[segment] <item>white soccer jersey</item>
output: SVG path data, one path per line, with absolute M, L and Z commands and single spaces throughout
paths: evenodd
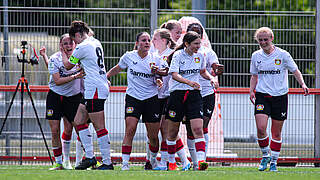
M 297 70 L 298 68 L 296 64 L 290 54 L 286 51 L 280 48 L 276 47 L 273 53 L 269 55 L 265 54 L 262 49 L 256 51 L 252 54 L 250 72 L 251 74 L 258 75 L 258 81 L 256 87 L 256 92 L 267 93 L 273 96 L 279 96 L 288 93 L 288 71 L 293 72 Z
M 199 48 L 199 52 L 203 54 L 206 64 L 206 70 L 210 73 L 212 68 L 212 64 L 219 64 L 218 58 L 215 52 L 211 49 L 204 46 L 201 46 L 200 50 Z M 200 85 L 202 88 L 201 92 L 201 96 L 204 97 L 206 96 L 214 93 L 214 86 L 211 85 L 210 80 L 208 80 L 200 76 Z
M 106 73 L 104 63 L 104 55 L 102 46 L 100 42 L 96 39 L 92 37 L 88 37 L 90 38 L 85 39 L 82 43 L 78 44 L 72 55 L 72 56 L 69 60 L 70 63 L 72 63 L 72 58 L 78 60 L 80 65 L 84 69 L 85 73 L 84 82 L 84 99 L 91 99 L 95 98 L 102 99 L 107 99 L 109 92 L 109 87 L 107 81 Z
M 126 92 L 129 95 L 139 100 L 144 100 L 152 97 L 158 94 L 158 88 L 156 84 L 155 78 L 155 74 L 151 74 L 151 66 L 157 66 L 161 67 L 160 57 L 154 54 L 148 53 L 148 55 L 142 59 L 138 54 L 139 53 L 135 50 L 131 51 L 125 53 L 120 59 L 118 64 L 121 69 L 127 69 L 127 76 L 128 86 Z
M 191 56 L 183 49 L 175 52 L 173 56 L 169 70 L 170 75 L 174 72 L 175 72 L 179 73 L 183 78 L 199 83 L 200 76 L 200 70 L 205 69 L 205 61 L 203 56 L 200 52 L 195 53 Z M 172 92 L 176 90 L 193 90 L 194 88 L 186 84 L 177 81 L 172 78 L 171 78 L 169 82 L 169 92 Z M 201 86 L 200 89 L 201 91 Z
M 162 88 L 159 89 L 158 93 L 158 97 L 159 99 L 163 99 L 169 97 L 170 93 L 169 92 L 169 80 L 173 77 L 169 74 L 166 76 L 162 76 L 163 85 Z M 166 49 L 166 50 L 161 53 L 163 54 L 159 54 L 160 58 L 163 62 L 164 63 L 162 67 L 159 68 L 164 68 L 168 67 L 167 61 L 168 57 L 174 50 L 173 50 L 169 48 Z
M 66 77 L 73 75 L 77 73 L 79 68 L 75 66 L 70 70 L 66 70 L 63 63 L 62 59 L 62 55 L 60 51 L 52 55 L 49 60 L 48 66 L 49 74 L 50 74 L 49 85 L 50 90 L 51 90 L 60 95 L 69 97 L 77 94 L 80 93 L 80 79 L 76 79 L 67 83 L 60 85 L 56 85 L 56 84 L 53 79 L 53 74 L 58 73 L 60 73 L 59 74 L 61 78 Z

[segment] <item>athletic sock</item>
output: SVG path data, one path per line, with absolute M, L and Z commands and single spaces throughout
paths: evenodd
M 179 157 L 184 166 L 189 163 L 189 160 L 187 158 L 183 143 L 180 137 L 176 142 L 176 148 L 177 154 Z
M 197 158 L 195 146 L 194 136 L 188 136 L 187 139 L 187 143 L 189 151 L 192 161 L 195 166 L 197 166 Z
M 128 164 L 128 163 L 130 159 L 130 155 L 132 150 L 132 146 L 124 146 L 123 144 L 122 149 L 122 164 Z
M 173 163 L 177 162 L 175 160 L 176 144 L 176 141 L 171 141 L 167 140 L 168 149 L 169 163 Z
M 93 158 L 94 156 L 93 149 L 92 136 L 88 128 L 88 125 L 86 124 L 82 124 L 84 125 L 79 125 L 76 127 L 80 137 L 83 147 L 85 150 L 85 157 L 88 158 Z
M 79 137 L 77 137 L 76 146 L 76 166 L 80 164 L 78 163 L 80 163 L 82 159 L 84 154 L 84 150 L 81 142 Z
M 208 151 L 209 139 L 210 139 L 209 136 L 208 132 L 208 128 L 203 128 L 204 137 L 205 141 L 205 153 L 209 152 Z
M 64 132 L 63 132 L 62 136 L 61 140 L 62 138 L 62 145 L 63 157 L 63 161 L 67 161 L 70 160 L 70 151 L 71 143 L 70 145 L 72 134 L 69 135 Z
M 162 141 L 161 146 L 160 152 L 161 156 L 160 166 L 161 165 L 162 166 L 167 166 L 168 158 L 168 147 L 166 141 Z
M 196 138 L 195 140 L 195 144 L 196 152 L 197 160 L 200 161 L 206 160 L 205 149 L 205 139 L 203 138 Z
M 98 131 L 97 132 L 97 137 L 98 143 L 100 150 L 102 158 L 103 165 L 104 164 L 109 165 L 113 162 L 111 162 L 110 147 L 110 142 L 108 132 L 105 128 Z
M 279 157 L 282 143 L 281 139 L 280 141 L 279 141 L 272 139 L 271 140 L 270 146 L 271 152 L 271 163 L 277 163 L 277 161 Z
M 55 158 L 56 163 L 61 164 L 62 164 L 62 147 L 52 147 L 54 156 Z
M 262 157 L 267 157 L 271 156 L 269 154 L 270 150 L 269 145 L 269 138 L 267 135 L 266 137 L 259 139 L 258 137 L 258 142 L 260 149 L 262 153 Z

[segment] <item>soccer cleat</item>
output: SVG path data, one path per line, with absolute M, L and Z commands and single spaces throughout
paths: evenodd
M 122 166 L 121 170 L 123 171 L 127 171 L 130 170 L 129 164 L 127 163 L 123 163 Z
M 276 165 L 276 163 L 270 163 L 270 167 L 269 171 L 276 172 L 278 171 Z
M 102 165 L 98 160 L 96 164 L 97 165 L 92 165 L 91 170 L 95 170 L 96 169 L 100 166 Z
M 206 170 L 208 167 L 208 163 L 206 161 L 202 160 L 203 161 L 199 161 L 198 164 L 198 170 Z
M 267 166 L 271 159 L 270 157 L 263 157 L 260 164 L 258 169 L 259 171 L 263 171 L 267 169 Z
M 145 165 L 144 164 L 144 169 L 147 170 L 152 170 L 152 166 L 150 162 L 151 161 L 147 161 Z
M 98 167 L 97 170 L 114 170 L 113 164 L 112 163 L 109 165 L 103 164 Z
M 159 166 L 161 165 L 158 166 L 152 169 L 154 170 L 167 171 L 168 170 L 167 166 Z
M 71 170 L 73 169 L 71 165 L 70 160 L 67 160 L 62 163 L 64 164 L 62 164 L 64 169 Z
M 179 170 L 178 165 L 177 167 L 176 163 L 169 163 L 169 165 L 168 170 L 171 171 L 175 171 Z
M 95 158 L 95 157 L 91 158 L 85 158 L 85 159 L 81 161 L 79 165 L 74 168 L 77 170 L 86 170 L 88 168 L 97 164 L 97 162 Z
M 181 170 L 184 171 L 188 171 L 191 167 L 191 163 L 190 162 L 188 163 L 184 166 L 183 167 Z
M 51 168 L 48 169 L 51 170 L 63 170 L 64 168 L 62 164 L 59 164 L 58 163 L 54 164 Z

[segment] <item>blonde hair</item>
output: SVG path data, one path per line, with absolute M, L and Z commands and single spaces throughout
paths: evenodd
M 173 41 L 169 30 L 167 29 L 157 29 L 154 31 L 154 35 L 159 33 L 160 37 L 160 38 L 168 40 L 167 41 L 167 46 L 169 43 L 169 48 L 172 49 L 174 49 L 176 45 L 174 41 Z
M 260 28 L 255 31 L 254 38 L 257 42 L 258 41 L 257 36 L 258 34 L 263 32 L 266 33 L 270 34 L 270 37 L 273 38 L 274 36 L 274 34 L 272 30 L 268 27 L 262 27 Z

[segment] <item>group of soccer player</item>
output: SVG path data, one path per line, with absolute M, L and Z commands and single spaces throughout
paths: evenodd
M 72 127 L 75 127 L 78 137 L 75 169 L 84 170 L 91 167 L 95 167 L 98 163 L 94 155 L 92 137 L 88 124 L 92 123 L 97 135 L 98 144 L 101 152 L 102 162 L 95 169 L 102 170 L 114 170 L 110 154 L 110 145 L 109 134 L 105 127 L 104 104 L 109 94 L 110 81 L 108 79 L 126 68 L 128 82 L 125 100 L 125 134 L 122 144 L 122 170 L 130 170 L 129 163 L 133 140 L 140 116 L 146 127 L 147 133 L 147 162 L 144 169 L 161 170 L 179 170 L 175 157 L 176 152 L 182 163 L 181 170 L 186 171 L 192 167 L 188 159 L 179 132 L 181 122 L 187 127 L 187 143 L 194 170 L 205 170 L 209 167 L 205 159 L 209 141 L 208 127 L 215 105 L 215 91 L 219 86 L 217 75 L 223 74 L 223 65 L 220 65 L 216 54 L 212 49 L 210 42 L 199 20 L 192 17 L 184 17 L 179 20 L 170 20 L 154 31 L 152 38 L 147 32 L 137 33 L 134 50 L 126 52 L 120 59 L 117 65 L 106 71 L 104 64 L 104 55 L 101 43 L 93 37 L 93 33 L 86 23 L 79 21 L 73 21 L 68 34 L 62 36 L 60 42 L 60 51 L 51 56 L 49 61 L 43 47 L 40 52 L 48 64 L 50 74 L 49 89 L 46 106 L 46 117 L 49 121 L 52 134 L 52 147 L 56 163 L 50 170 L 71 169 L 69 157 Z M 250 71 L 252 75 L 250 83 L 250 99 L 255 106 L 255 116 L 258 134 L 258 142 L 263 155 L 259 170 L 264 171 L 270 161 L 270 171 L 277 171 L 276 164 L 281 149 L 281 132 L 283 123 L 287 116 L 288 69 L 293 73 L 307 95 L 308 89 L 303 80 L 301 73 L 289 53 L 277 47 L 272 44 L 274 36 L 271 28 L 263 27 L 256 31 L 255 37 L 261 49 L 253 53 Z M 269 115 L 272 119 L 272 137 L 269 149 L 269 138 L 266 132 Z M 64 132 L 60 141 L 60 120 L 64 117 Z M 156 159 L 160 148 L 161 158 L 160 162 Z M 85 159 L 80 155 L 84 149 Z M 162 135 L 159 143 L 159 131 Z

